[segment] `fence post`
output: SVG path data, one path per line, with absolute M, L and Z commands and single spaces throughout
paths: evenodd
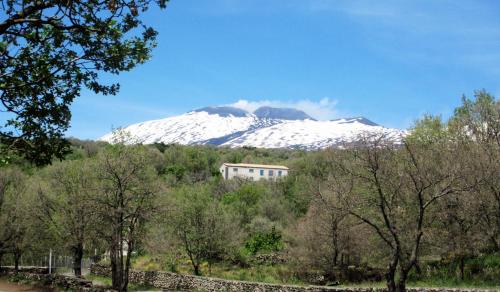
M 49 252 L 49 274 L 51 274 L 52 270 L 52 249 L 50 249 Z

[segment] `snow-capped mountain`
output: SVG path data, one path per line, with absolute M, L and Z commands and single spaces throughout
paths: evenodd
M 124 128 L 133 142 L 147 144 L 157 143 L 200 144 L 209 144 L 221 146 L 238 147 L 247 146 L 267 148 L 284 148 L 317 149 L 356 142 L 360 134 L 383 133 L 390 137 L 397 143 L 406 131 L 381 126 L 363 117 L 338 119 L 327 121 L 317 121 L 302 111 L 289 108 L 260 107 L 252 113 L 233 107 L 224 106 L 222 107 L 206 107 L 177 116 L 134 124 Z M 112 132 L 99 139 L 108 142 L 114 142 Z

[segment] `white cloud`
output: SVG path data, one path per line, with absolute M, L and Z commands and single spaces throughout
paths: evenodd
M 336 107 L 338 100 L 333 100 L 327 97 L 325 97 L 318 101 L 309 100 L 309 99 L 294 101 L 266 100 L 256 101 L 252 101 L 241 99 L 236 102 L 228 105 L 235 107 L 243 109 L 249 112 L 253 112 L 258 108 L 262 106 L 267 106 L 283 108 L 292 108 L 304 111 L 306 113 L 312 117 L 319 120 L 327 120 L 337 118 L 339 117 L 339 112 Z

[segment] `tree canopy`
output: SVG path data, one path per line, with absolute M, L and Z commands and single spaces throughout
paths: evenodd
M 52 157 L 61 158 L 69 151 L 69 144 L 63 137 L 71 118 L 70 106 L 73 100 L 80 95 L 83 88 L 105 95 L 116 94 L 119 89 L 119 84 L 105 84 L 99 80 L 101 73 L 118 74 L 123 71 L 127 71 L 149 59 L 157 34 L 154 29 L 143 24 L 139 15 L 155 3 L 164 9 L 168 0 L 133 0 L 117 1 L 113 0 L 69 1 L 54 0 L 46 1 L 30 0 L 32 1 L 1 0 L 0 8 L 0 110 L 9 114 L 4 125 L 0 125 L 0 143 L 3 144 L 2 151 L 18 153 L 39 165 L 50 163 Z

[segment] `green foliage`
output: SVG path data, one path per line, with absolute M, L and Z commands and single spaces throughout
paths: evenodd
M 49 164 L 54 156 L 60 160 L 69 152 L 69 143 L 63 136 L 69 125 L 71 115 L 70 106 L 74 99 L 81 94 L 82 87 L 100 94 L 117 94 L 120 84 L 102 84 L 99 79 L 100 73 L 117 74 L 123 71 L 128 71 L 148 60 L 156 43 L 157 32 L 140 21 L 139 14 L 148 9 L 153 0 L 88 2 L 76 1 L 67 2 L 55 1 L 33 1 L 3 1 L 0 23 L 0 96 L 2 111 L 10 114 L 0 132 L 0 142 L 7 145 L 27 159 L 38 165 Z M 160 7 L 165 7 L 167 0 L 156 0 Z
M 258 212 L 258 203 L 262 197 L 267 191 L 263 184 L 245 183 L 239 187 L 239 189 L 232 193 L 226 193 L 221 201 L 225 204 L 236 213 L 239 218 L 241 226 L 245 226 L 250 223 L 252 219 Z
M 457 134 L 461 134 L 473 138 L 477 141 L 482 142 L 498 142 L 500 125 L 500 101 L 484 90 L 479 90 L 474 92 L 474 99 L 472 100 L 463 95 L 462 100 L 462 105 L 455 109 L 454 115 L 450 120 L 450 130 Z
M 442 121 L 441 117 L 439 116 L 424 115 L 424 117 L 416 121 L 414 125 L 410 130 L 410 134 L 405 139 L 414 143 L 416 142 L 421 143 L 427 144 L 441 140 L 447 136 L 446 125 Z
M 84 254 L 89 257 L 97 243 L 99 255 L 114 244 L 116 250 L 125 237 L 133 243 L 133 267 L 145 270 L 165 270 L 183 273 L 194 273 L 226 278 L 277 283 L 305 283 L 317 276 L 332 282 L 340 277 L 343 268 L 355 265 L 375 274 L 367 279 L 380 279 L 380 269 L 386 269 L 395 237 L 401 242 L 399 259 L 409 270 L 408 286 L 498 287 L 500 229 L 498 163 L 498 101 L 485 92 L 478 92 L 473 100 L 465 99 L 450 120 L 444 121 L 440 117 L 426 116 L 417 121 L 402 145 L 393 145 L 380 138 L 376 147 L 369 143 L 359 147 L 306 152 L 297 150 L 245 148 L 232 149 L 207 146 L 106 144 L 101 142 L 70 140 L 72 153 L 65 156 L 66 160 L 43 168 L 34 168 L 7 147 L 0 171 L 0 259 L 13 260 L 14 249 L 23 250 L 24 259 L 45 257 L 48 246 L 62 255 L 71 255 L 73 242 L 85 242 Z M 289 175 L 276 181 L 223 180 L 218 169 L 222 162 L 239 162 L 288 165 L 292 170 Z M 94 216 L 98 222 L 86 226 L 96 236 L 85 239 L 79 238 L 78 216 Z M 414 220 L 419 213 L 418 194 L 427 203 L 422 221 Z M 415 251 L 418 256 L 413 266 L 408 257 Z M 363 286 L 381 286 L 385 284 L 377 282 L 359 284 Z M 422 243 L 417 247 L 413 241 L 421 233 Z M 387 228 L 381 204 L 392 227 Z M 40 222 L 48 214 L 52 223 Z M 93 199 L 89 207 L 84 200 L 87 196 Z M 22 238 L 35 238 L 28 245 Z M 96 239 L 103 239 L 108 243 L 105 247 Z M 118 141 L 127 134 L 119 131 Z M 127 213 L 121 220 L 115 216 Z M 116 201 L 122 195 L 126 200 Z
M 163 153 L 167 167 L 164 169 L 163 173 L 173 177 L 175 183 L 208 181 L 211 177 L 219 175 L 218 169 L 219 157 L 217 152 L 213 147 L 191 146 L 168 145 L 164 149 Z
M 476 257 L 465 259 L 465 279 L 458 278 L 459 272 L 460 261 L 457 257 L 449 261 L 444 260 L 438 261 L 431 261 L 424 264 L 421 268 L 423 272 L 420 274 L 415 271 L 410 274 L 410 283 L 430 283 L 431 286 L 442 286 L 445 282 L 447 286 L 460 287 L 499 287 L 498 279 L 500 278 L 500 253 L 486 254 Z
M 195 185 L 190 187 L 186 186 L 179 190 L 172 203 L 173 207 L 169 220 L 173 228 L 192 264 L 194 273 L 200 275 L 200 267 L 204 261 L 208 261 L 209 265 L 213 263 L 228 257 L 232 254 L 235 246 L 238 242 L 238 234 L 237 227 L 231 213 L 227 212 L 219 201 L 211 195 L 209 187 L 205 185 Z
M 253 235 L 245 242 L 245 247 L 251 254 L 255 254 L 259 252 L 275 252 L 279 251 L 283 249 L 282 235 L 278 232 L 276 230 L 275 226 L 273 226 L 270 232 L 260 232 Z

